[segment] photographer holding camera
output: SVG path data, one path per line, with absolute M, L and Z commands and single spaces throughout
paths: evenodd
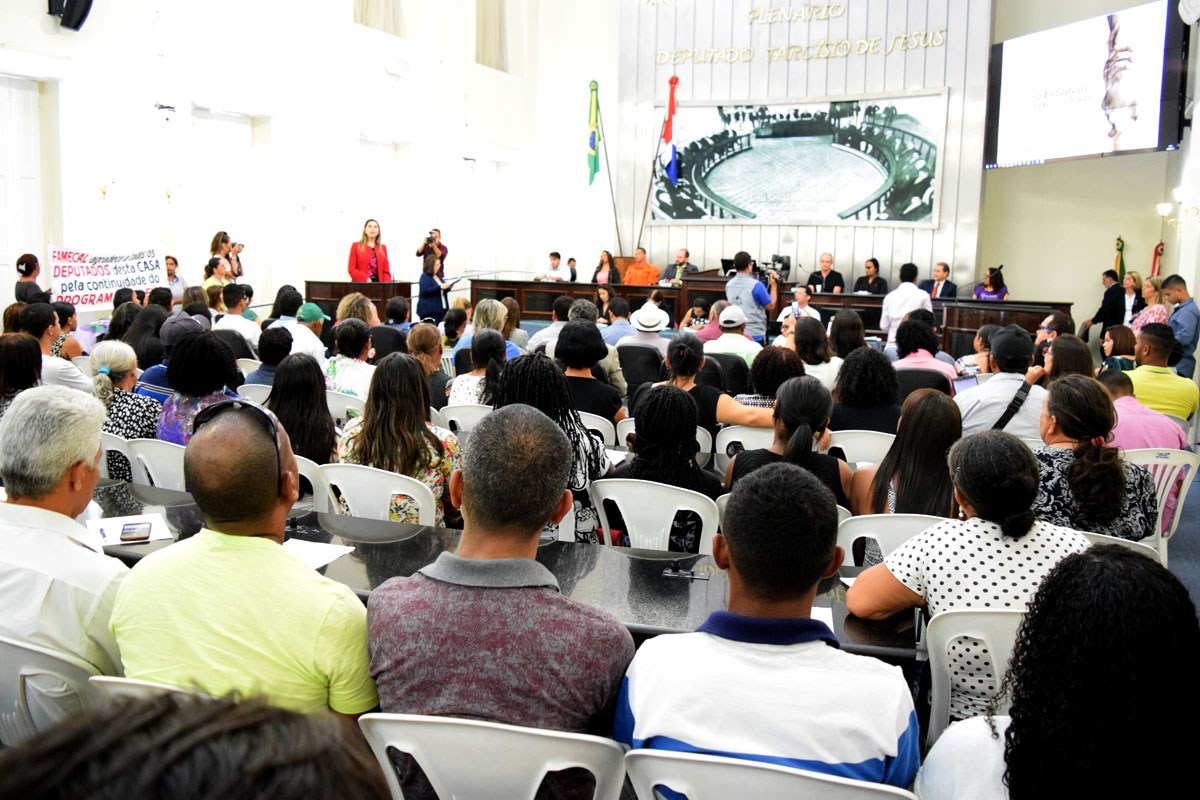
M 423 239 L 416 252 L 415 255 L 423 258 L 432 253 L 437 255 L 439 262 L 437 274 L 438 278 L 444 280 L 445 274 L 444 267 L 448 249 L 441 241 L 441 231 L 435 228 L 430 230 L 429 235 Z
M 740 250 L 734 258 L 735 275 L 728 280 L 726 286 L 726 296 L 730 303 L 741 308 L 746 318 L 745 333 L 761 344 L 766 336 L 767 317 L 766 308 L 778 303 L 778 273 L 771 269 L 768 274 L 770 289 L 768 294 L 767 289 L 754 273 L 754 265 L 749 253 Z

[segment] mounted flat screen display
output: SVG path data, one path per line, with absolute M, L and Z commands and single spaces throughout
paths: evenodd
M 988 133 L 984 159 L 987 168 L 1017 166 L 1063 159 L 1174 148 L 1180 140 L 1180 85 L 1186 70 L 1186 39 L 1183 25 L 1167 0 L 1157 1 L 1013 39 L 994 46 L 991 62 Z

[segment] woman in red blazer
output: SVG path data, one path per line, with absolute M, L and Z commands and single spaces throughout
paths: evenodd
M 369 218 L 365 224 L 361 241 L 352 245 L 349 256 L 348 270 L 352 280 L 359 282 L 388 282 L 392 281 L 386 246 L 382 244 L 378 221 Z

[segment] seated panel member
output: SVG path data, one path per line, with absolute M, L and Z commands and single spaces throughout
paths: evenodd
M 865 292 L 878 295 L 886 295 L 888 291 L 888 284 L 887 280 L 879 276 L 879 261 L 873 257 L 867 259 L 864 263 L 865 274 L 856 280 L 854 288 L 854 293 Z
M 618 706 L 614 739 L 634 748 L 681 750 L 754 760 L 906 788 L 912 783 L 919 761 L 919 730 L 911 695 L 899 668 L 871 658 L 843 653 L 828 626 L 809 618 L 819 579 L 836 575 L 845 554 L 836 544 L 837 515 L 833 496 L 813 475 L 790 463 L 765 466 L 738 482 L 728 504 L 723 532 L 713 539 L 713 561 L 729 574 L 729 611 L 714 611 L 695 633 L 656 637 L 642 644 L 625 677 Z
M 194 536 L 157 551 L 140 561 L 119 590 L 111 624 L 125 663 L 127 677 L 200 690 L 219 696 L 234 690 L 246 695 L 264 695 L 272 704 L 311 714 L 327 708 L 345 715 L 359 715 L 377 706 L 377 693 L 368 671 L 366 644 L 366 610 L 350 588 L 321 575 L 282 549 L 287 515 L 299 493 L 299 476 L 289 437 L 268 410 L 236 400 L 210 405 L 197 414 L 184 462 L 186 484 L 207 525 Z
M 634 262 L 627 267 L 626 272 L 622 279 L 623 283 L 629 285 L 638 285 L 647 286 L 656 284 L 660 280 L 661 271 L 658 267 L 646 261 L 646 250 L 639 246 L 635 251 Z
M 932 279 L 922 281 L 919 286 L 921 290 L 929 293 L 932 298 L 956 298 L 958 286 L 949 280 L 949 266 L 944 262 L 937 262 L 932 271 Z

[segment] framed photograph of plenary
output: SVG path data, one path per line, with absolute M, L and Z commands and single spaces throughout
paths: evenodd
M 937 227 L 942 150 L 946 124 L 947 94 L 942 92 L 786 101 L 678 104 L 673 124 L 676 181 L 672 181 L 668 171 L 672 155 L 670 147 L 661 146 L 655 165 L 651 195 L 652 224 L 872 225 L 932 228 Z M 661 120 L 666 110 L 660 106 L 655 112 Z

